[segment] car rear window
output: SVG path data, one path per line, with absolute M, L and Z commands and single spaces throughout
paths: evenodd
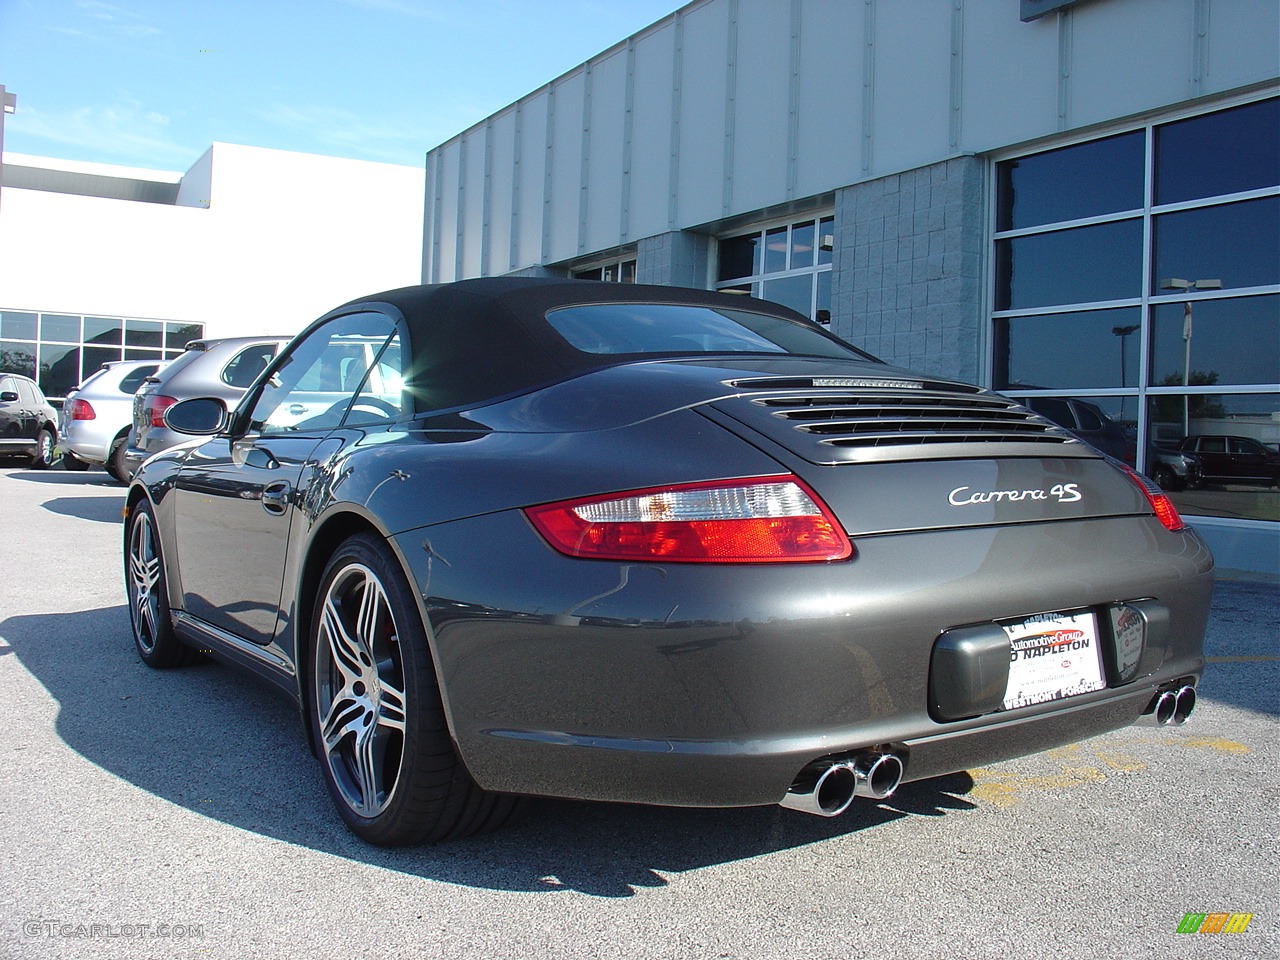
M 155 374 L 161 365 L 157 364 L 139 367 L 125 374 L 119 385 L 120 392 L 127 394 L 134 394 L 146 378 Z
M 594 355 L 716 355 L 744 353 L 798 355 L 848 359 L 867 359 L 867 355 L 817 329 L 796 321 L 759 313 L 696 305 L 648 303 L 603 303 L 565 307 L 547 312 L 547 321 L 574 349 Z
M 253 344 L 240 352 L 222 369 L 221 378 L 229 386 L 245 389 L 252 385 L 258 374 L 264 370 L 276 353 L 277 347 L 275 343 Z

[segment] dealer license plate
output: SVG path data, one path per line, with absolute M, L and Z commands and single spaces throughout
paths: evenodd
M 1006 710 L 1056 700 L 1102 689 L 1106 686 L 1099 649 L 1099 632 L 1094 614 L 1090 612 L 1043 614 L 1003 626 L 1012 644 L 1010 672 L 1003 705 Z

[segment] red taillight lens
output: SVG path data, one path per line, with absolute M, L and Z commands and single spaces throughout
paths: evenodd
M 854 549 L 838 522 L 816 495 L 793 476 L 777 476 L 698 483 L 624 492 L 527 508 L 524 513 L 553 548 L 572 557 L 619 560 L 722 563 L 835 561 L 850 558 Z
M 73 421 L 88 420 L 96 419 L 96 414 L 93 408 L 89 402 L 81 399 L 72 399 L 69 404 L 68 411 L 68 418 Z
M 1169 531 L 1179 531 L 1185 529 L 1185 524 L 1173 503 L 1158 485 L 1124 464 L 1118 464 L 1142 491 L 1144 495 L 1154 510 L 1158 519 Z
M 144 415 L 149 418 L 151 427 L 165 427 L 163 416 L 165 411 L 171 406 L 177 402 L 177 398 L 163 395 L 148 395 L 144 402 Z

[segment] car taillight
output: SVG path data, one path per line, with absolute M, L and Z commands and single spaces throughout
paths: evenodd
M 720 563 L 837 561 L 853 555 L 853 546 L 830 511 L 809 488 L 790 475 L 696 483 L 631 491 L 530 507 L 524 511 L 534 526 L 554 549 L 569 556 L 596 559 Z
M 1154 510 L 1158 519 L 1169 531 L 1179 531 L 1185 529 L 1185 524 L 1173 503 L 1160 487 L 1125 464 L 1118 463 L 1119 468 L 1123 470 L 1140 489 Z
M 72 399 L 69 404 L 68 409 L 68 419 L 73 421 L 88 420 L 96 419 L 96 414 L 92 406 L 89 402 L 82 399 Z
M 146 397 L 143 408 L 144 416 L 149 419 L 150 427 L 165 427 L 163 416 L 165 411 L 177 402 L 177 398 L 163 395 L 152 395 Z

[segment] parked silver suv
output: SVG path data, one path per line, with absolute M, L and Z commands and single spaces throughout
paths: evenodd
M 192 437 L 171 430 L 164 424 L 163 413 L 178 400 L 193 397 L 220 397 L 231 409 L 283 345 L 292 338 L 285 336 L 259 336 L 213 340 L 199 340 L 188 343 L 186 351 L 175 359 L 163 370 L 145 381 L 134 397 L 133 420 L 124 457 L 125 467 L 130 478 L 147 458 L 179 443 L 190 441 Z
M 61 434 L 58 444 L 65 470 L 83 470 L 95 465 L 103 466 L 113 478 L 125 483 L 128 478 L 124 460 L 132 418 L 134 395 L 146 378 L 153 376 L 167 365 L 162 360 L 131 360 L 108 363 L 88 377 L 65 401 L 61 413 Z

